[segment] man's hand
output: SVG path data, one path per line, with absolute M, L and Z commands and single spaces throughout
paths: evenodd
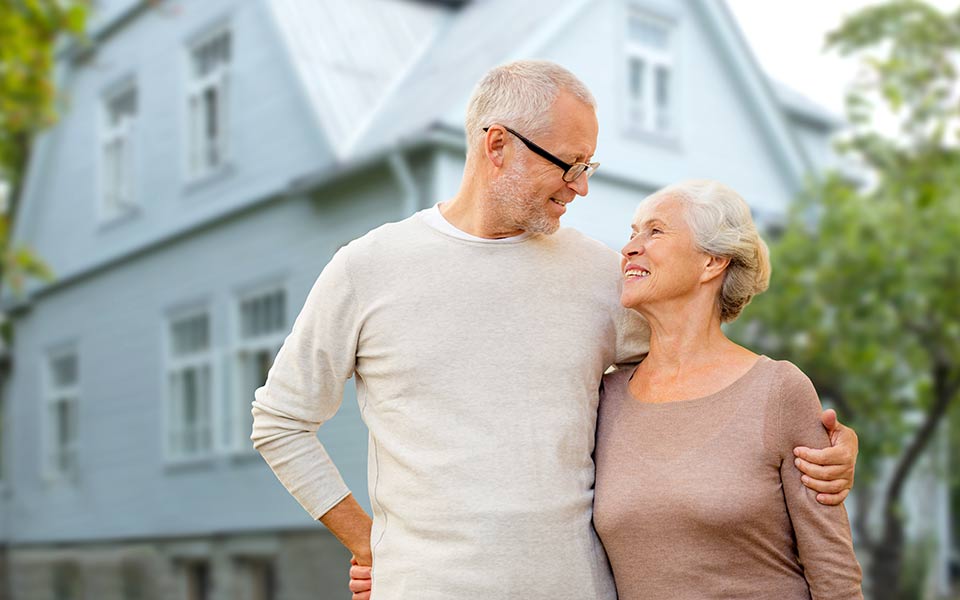
M 800 471 L 805 474 L 800 478 L 805 486 L 817 492 L 817 501 L 826 505 L 837 505 L 842 503 L 852 489 L 858 452 L 858 437 L 854 430 L 841 424 L 838 420 L 835 411 L 831 409 L 822 413 L 821 420 L 829 435 L 832 446 L 822 449 L 813 449 L 801 446 L 794 449 L 795 463 Z
M 349 587 L 352 593 L 352 600 L 369 600 L 371 595 L 372 581 L 372 567 L 366 566 L 360 566 L 355 558 L 351 558 L 351 567 L 349 571 L 350 578 Z

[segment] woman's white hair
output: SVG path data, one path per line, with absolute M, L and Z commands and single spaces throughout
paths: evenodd
M 718 298 L 721 322 L 734 321 L 753 297 L 768 288 L 771 271 L 768 247 L 760 236 L 752 219 L 749 207 L 739 194 L 732 189 L 718 182 L 709 180 L 690 180 L 665 187 L 648 197 L 644 202 L 673 198 L 679 200 L 683 206 L 687 222 L 692 231 L 695 245 L 700 251 L 712 256 L 729 259 Z
M 561 91 L 566 91 L 596 110 L 596 102 L 591 92 L 575 75 L 565 68 L 553 62 L 540 60 L 520 60 L 495 67 L 488 72 L 475 88 L 467 107 L 465 123 L 468 156 L 478 147 L 484 134 L 482 128 L 496 124 L 508 126 L 529 138 L 545 133 L 551 126 L 551 107 Z

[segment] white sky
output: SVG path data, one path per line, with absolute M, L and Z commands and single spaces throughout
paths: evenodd
M 839 116 L 844 115 L 844 97 L 846 84 L 853 79 L 857 62 L 843 59 L 834 53 L 825 54 L 822 50 L 826 33 L 836 28 L 845 16 L 863 7 L 881 3 L 875 0 L 726 0 L 735 16 L 757 59 L 770 76 L 784 83 Z M 960 0 L 927 0 L 944 11 L 953 11 L 960 5 Z

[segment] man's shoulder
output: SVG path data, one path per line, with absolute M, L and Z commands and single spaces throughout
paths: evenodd
M 598 257 L 608 258 L 618 256 L 617 252 L 603 243 L 571 227 L 561 227 L 552 237 L 562 244 L 566 246 L 575 248 L 578 252 L 586 252 L 600 256 Z
M 598 276 L 605 278 L 613 276 L 619 277 L 620 263 L 620 254 L 603 243 L 575 229 L 569 228 L 561 228 L 551 237 L 555 246 L 555 251 L 562 254 L 567 265 L 588 272 L 594 273 Z
M 365 254 L 371 252 L 379 252 L 385 247 L 392 247 L 394 251 L 402 247 L 421 242 L 427 237 L 422 234 L 424 226 L 418 216 L 416 214 L 399 221 L 385 223 L 371 230 L 365 234 L 349 242 L 343 249 L 352 254 Z

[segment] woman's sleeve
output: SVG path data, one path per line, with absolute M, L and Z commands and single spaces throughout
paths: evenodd
M 780 363 L 779 384 L 779 450 L 781 458 L 781 481 L 788 511 L 797 541 L 799 560 L 802 565 L 813 599 L 835 599 L 862 598 L 861 583 L 862 574 L 853 549 L 851 531 L 844 505 L 828 506 L 817 503 L 816 492 L 802 485 L 800 472 L 795 465 L 794 447 L 824 448 L 830 444 L 828 435 L 820 420 L 822 408 L 813 384 L 798 368 L 789 363 Z

